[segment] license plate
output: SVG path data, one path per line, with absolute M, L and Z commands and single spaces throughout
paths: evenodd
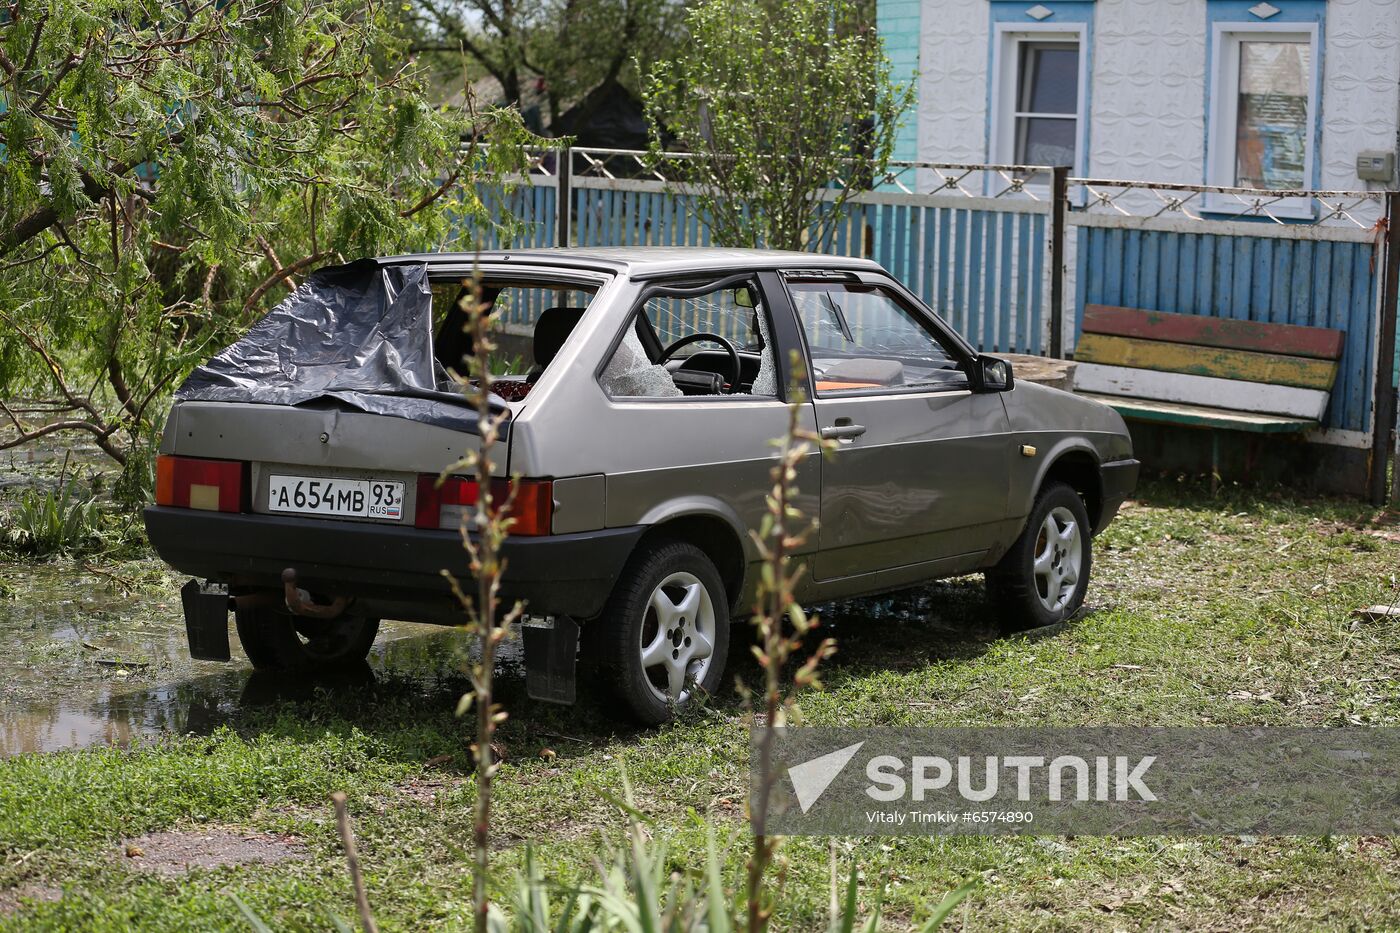
M 328 516 L 398 520 L 402 519 L 404 483 L 390 481 L 270 475 L 268 505 L 269 511 Z

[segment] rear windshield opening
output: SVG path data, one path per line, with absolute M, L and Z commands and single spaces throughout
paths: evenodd
M 598 286 L 570 283 L 485 279 L 480 299 L 498 320 L 496 335 L 497 350 L 492 354 L 488 367 L 496 394 L 508 401 L 522 401 L 551 362 L 594 297 Z M 470 335 L 466 332 L 467 314 L 462 305 L 472 293 L 457 279 L 432 283 L 435 334 L 434 356 L 441 372 L 442 388 L 452 390 L 470 373 L 467 359 L 474 353 Z

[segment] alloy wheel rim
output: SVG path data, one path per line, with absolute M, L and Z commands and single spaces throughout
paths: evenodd
M 659 700 L 666 703 L 681 703 L 689 698 L 697 684 L 702 683 L 712 664 L 716 629 L 715 610 L 708 589 L 695 575 L 685 571 L 678 571 L 667 576 L 657 585 L 648 599 L 639 641 L 641 664 L 648 687 Z
M 1046 517 L 1037 535 L 1033 561 L 1033 574 L 1038 597 L 1045 608 L 1052 612 L 1063 611 L 1069 604 L 1079 584 L 1083 560 L 1083 539 L 1079 522 L 1067 507 L 1055 507 Z

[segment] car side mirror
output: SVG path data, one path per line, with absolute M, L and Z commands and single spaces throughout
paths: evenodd
M 975 391 L 984 392 L 1002 392 L 1010 390 L 1015 386 L 1011 363 L 1006 360 L 981 354 L 972 362 L 972 386 Z

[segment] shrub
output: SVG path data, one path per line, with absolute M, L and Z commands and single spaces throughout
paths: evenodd
M 56 488 L 44 490 L 32 488 L 25 491 L 5 524 L 4 537 L 9 546 L 18 551 L 37 556 L 76 552 L 101 544 L 102 512 L 95 497 L 78 492 L 76 481 L 60 482 Z

